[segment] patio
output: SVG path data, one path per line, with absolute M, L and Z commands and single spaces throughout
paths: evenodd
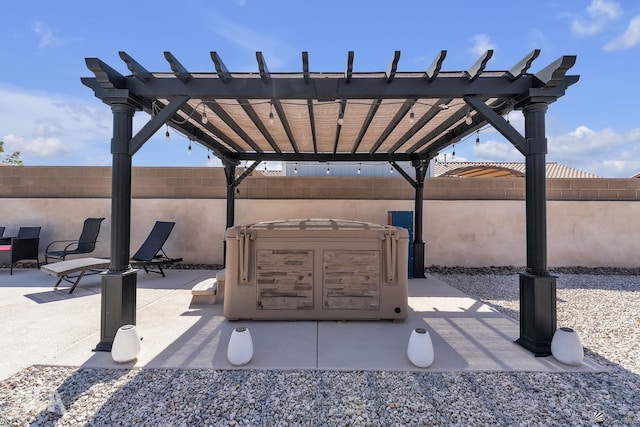
M 598 372 L 604 369 L 587 358 L 582 366 L 572 367 L 558 363 L 553 357 L 538 357 L 513 342 L 518 336 L 519 327 L 516 321 L 431 276 L 409 280 L 409 319 L 403 323 L 312 321 L 281 322 L 269 321 L 229 322 L 222 315 L 223 305 L 190 305 L 192 287 L 196 282 L 216 275 L 213 270 L 168 270 L 166 279 L 140 273 L 137 288 L 137 326 L 143 339 L 141 352 L 135 363 L 119 364 L 113 362 L 109 352 L 91 352 L 100 337 L 100 327 L 97 315 L 100 311 L 100 276 L 87 276 L 70 296 L 65 288 L 53 290 L 54 279 L 35 269 L 16 269 L 13 276 L 4 273 L 0 289 L 0 346 L 5 356 L 0 362 L 0 379 L 4 380 L 29 366 L 37 364 L 64 366 L 118 368 L 165 368 L 222 370 L 237 369 L 226 360 L 226 347 L 233 328 L 246 325 L 252 333 L 255 351 L 252 361 L 241 369 L 268 370 L 297 370 L 469 372 L 490 371 L 518 372 Z M 406 347 L 411 329 L 425 326 L 432 337 L 435 351 L 435 362 L 427 369 L 416 368 L 407 360 Z

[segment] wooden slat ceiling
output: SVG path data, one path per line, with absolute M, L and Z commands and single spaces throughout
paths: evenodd
M 216 52 L 210 52 L 215 71 L 191 73 L 169 52 L 164 53 L 172 72 L 150 72 L 123 51 L 119 53 L 131 74 L 123 75 L 97 58 L 87 58 L 86 63 L 96 77 L 83 78 L 82 82 L 107 104 L 127 103 L 152 115 L 147 132 L 135 137 L 131 147 L 132 155 L 158 129 L 166 124 L 209 149 L 225 161 L 257 160 L 268 161 L 424 161 L 435 156 L 438 152 L 487 124 L 487 120 L 470 105 L 468 98 L 479 99 L 500 116 L 533 102 L 552 102 L 564 94 L 565 89 L 578 80 L 578 76 L 569 76 L 565 74 L 575 61 L 575 56 L 564 56 L 535 74 L 527 72 L 540 52 L 536 49 L 507 71 L 484 71 L 493 53 L 489 51 L 466 71 L 441 71 L 447 51 L 441 51 L 428 69 L 418 72 L 399 72 L 400 51 L 396 51 L 388 68 L 383 72 L 354 72 L 354 52 L 348 52 L 346 71 L 342 73 L 323 73 L 309 71 L 308 52 L 302 52 L 302 72 L 269 73 L 263 53 L 257 51 L 258 73 L 231 73 Z

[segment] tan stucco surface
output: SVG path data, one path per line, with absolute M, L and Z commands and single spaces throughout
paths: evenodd
M 526 262 L 525 201 L 495 200 L 478 201 L 426 200 L 424 206 L 423 240 L 426 244 L 426 265 L 471 266 L 511 265 L 524 266 Z M 631 201 L 549 201 L 547 205 L 549 266 L 584 266 L 637 267 L 640 261 L 640 203 Z M 156 220 L 175 221 L 176 227 L 164 248 L 170 257 L 182 257 L 188 263 L 222 263 L 227 203 L 222 199 L 133 199 L 132 206 L 131 251 L 136 251 L 148 234 Z M 86 199 L 2 198 L 0 205 L 0 225 L 8 227 L 4 235 L 14 235 L 19 226 L 42 226 L 40 249 L 42 253 L 50 241 L 78 238 L 85 217 L 106 217 L 101 229 L 98 246 L 92 256 L 109 257 L 111 199 Z M 413 210 L 413 202 L 407 200 L 256 200 L 241 199 L 236 201 L 236 224 L 291 218 L 338 218 L 386 224 L 388 210 Z

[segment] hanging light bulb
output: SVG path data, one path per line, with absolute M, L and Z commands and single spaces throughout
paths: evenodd
M 210 161 L 211 159 L 210 152 L 211 151 L 207 150 L 207 160 Z
M 361 173 L 361 163 L 359 163 L 357 171 L 357 174 L 360 175 Z
M 270 105 L 269 120 L 270 124 L 274 124 L 274 115 L 272 109 L 273 111 L 273 105 L 271 102 Z
M 339 126 L 342 126 L 343 124 L 343 113 L 340 113 L 338 117 L 338 118 L 337 122 Z
M 329 175 L 330 173 L 330 168 L 328 164 L 326 171 L 326 174 Z
M 455 144 L 453 144 L 452 157 L 452 159 L 455 159 Z
M 189 140 L 188 153 L 189 154 L 193 153 L 192 152 L 192 147 L 191 140 Z
M 166 128 L 165 139 L 166 141 L 170 141 L 170 136 L 168 124 L 167 123 Z
M 412 125 L 414 123 L 415 119 L 415 117 L 414 112 L 412 106 L 410 112 L 409 117 L 409 121 Z
M 465 121 L 465 122 L 467 125 L 471 125 L 473 122 L 473 120 L 471 114 L 471 110 L 469 109 L 466 114 Z
M 294 169 L 294 174 L 297 174 L 298 172 L 298 165 L 296 162 Z
M 206 104 L 203 103 L 203 114 L 201 118 L 201 122 L 202 124 L 206 124 L 208 123 L 208 119 L 206 109 Z
M 389 173 L 392 174 L 394 173 L 393 166 L 391 166 L 390 169 Z
M 475 140 L 476 146 L 479 146 L 480 142 L 479 133 L 479 129 L 477 132 L 476 142 Z

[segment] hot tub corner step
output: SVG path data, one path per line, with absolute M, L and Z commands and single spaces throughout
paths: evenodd
M 191 292 L 192 294 L 191 304 L 214 304 L 220 301 L 218 284 L 217 279 L 213 278 L 209 278 L 199 282 L 193 287 Z

